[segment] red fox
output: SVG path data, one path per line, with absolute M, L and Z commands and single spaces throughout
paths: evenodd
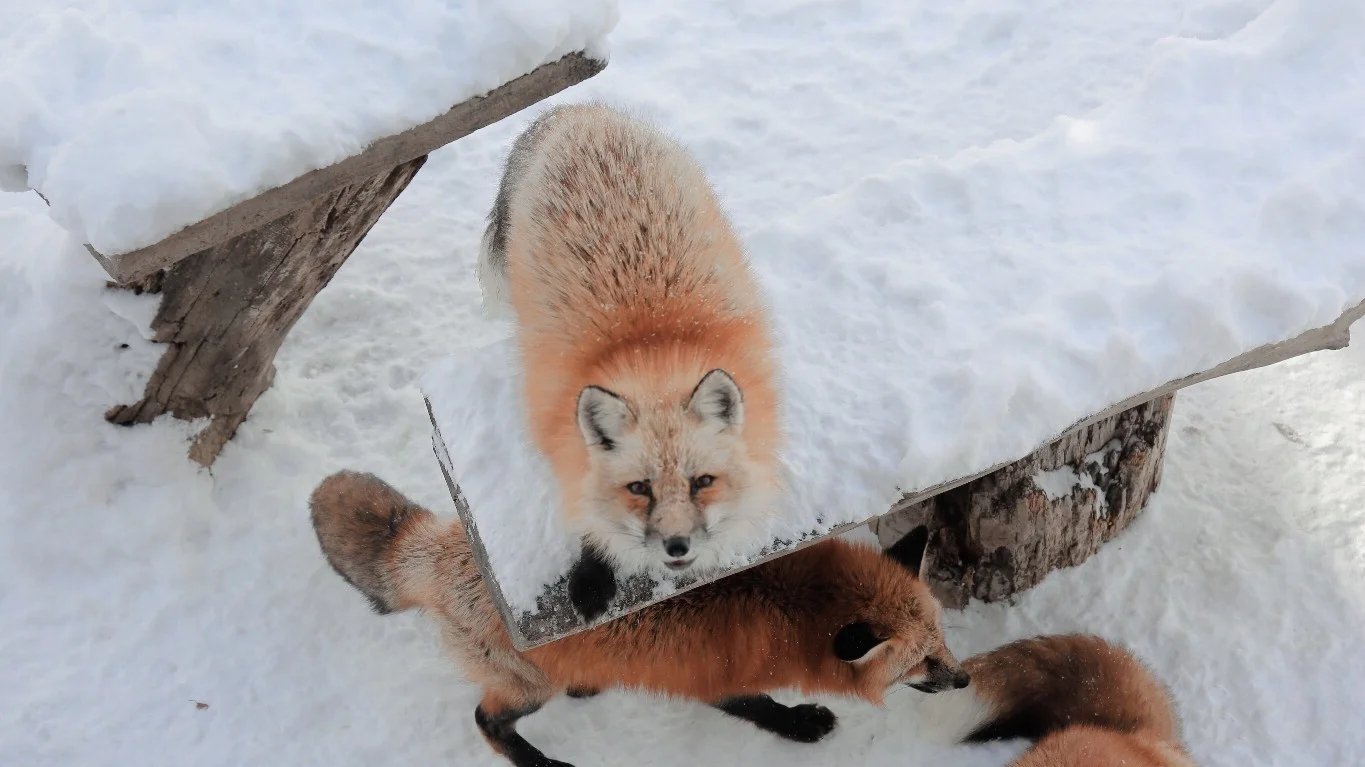
M 683 148 L 651 126 L 599 104 L 556 107 L 538 118 L 513 144 L 483 239 L 478 273 L 489 312 L 514 314 L 525 382 L 524 397 L 533 440 L 554 471 L 568 525 L 610 563 L 627 572 L 652 567 L 708 569 L 723 563 L 764 534 L 775 499 L 779 434 L 773 340 L 758 284 L 703 172 Z
M 422 607 L 439 623 L 446 644 L 470 678 L 485 690 L 474 719 L 490 745 L 519 767 L 565 765 L 547 757 L 516 732 L 515 723 L 561 692 L 580 698 L 607 688 L 619 687 L 698 700 L 787 739 L 815 743 L 835 727 L 835 714 L 816 704 L 785 706 L 764 693 L 781 688 L 855 696 L 880 704 L 887 690 L 905 684 L 928 693 L 967 686 L 969 679 L 943 641 L 939 605 L 917 576 L 925 539 L 902 541 L 887 554 L 831 539 L 703 586 L 616 620 L 522 653 L 515 650 L 476 566 L 459 522 L 442 522 L 373 475 L 342 472 L 326 478 L 310 497 L 311 516 L 322 550 L 334 570 L 366 596 L 380 614 Z
M 963 665 L 971 678 L 971 688 L 935 700 L 932 707 L 940 718 L 952 714 L 958 726 L 967 731 L 964 741 L 977 742 L 1020 737 L 1037 741 L 1011 767 L 1194 767 L 1179 743 L 1177 719 L 1166 690 L 1136 658 L 1126 651 L 1099 638 L 1085 635 L 1056 635 L 1018 641 L 968 659 Z

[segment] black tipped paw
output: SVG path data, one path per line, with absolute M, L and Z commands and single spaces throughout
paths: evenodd
M 568 591 L 570 602 L 586 621 L 591 622 L 603 614 L 616 594 L 617 588 L 614 571 L 609 563 L 593 547 L 585 545 L 582 550 L 582 555 L 570 572 L 568 583 Z
M 572 764 L 547 757 L 542 756 L 539 760 L 532 761 L 528 763 L 528 767 L 575 767 Z
M 773 730 L 775 734 L 793 741 L 805 743 L 814 743 L 819 741 L 836 728 L 837 716 L 825 706 L 809 703 L 796 706 L 790 708 L 790 719 L 781 728 Z

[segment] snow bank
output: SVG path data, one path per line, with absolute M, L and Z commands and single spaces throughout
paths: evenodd
M 617 20 L 616 0 L 506 0 L 491 3 L 472 0 L 422 0 L 389 4 L 357 1 L 289 3 L 252 0 L 223 4 L 79 0 L 51 9 L 40 3 L 20 3 L 0 12 L 0 172 L 0 188 L 38 190 L 51 204 L 51 215 L 61 226 L 106 255 L 148 246 L 183 227 L 307 172 L 355 155 L 373 141 L 427 121 L 454 105 L 576 50 L 605 55 L 604 39 Z
M 1350 0 L 1280 1 L 1227 39 L 1170 38 L 1157 45 L 1140 86 L 1083 118 L 1062 118 L 1032 139 L 896 164 L 745 238 L 778 320 L 785 381 L 787 495 L 773 535 L 787 541 L 884 513 L 901 495 L 1023 456 L 1077 420 L 1124 398 L 1334 320 L 1365 295 L 1365 138 L 1358 116 L 1365 99 L 1365 9 Z M 473 349 L 435 367 L 423 381 L 504 595 L 516 610 L 531 611 L 537 595 L 568 568 L 573 548 L 554 521 L 555 491 L 519 417 L 517 375 L 506 342 Z

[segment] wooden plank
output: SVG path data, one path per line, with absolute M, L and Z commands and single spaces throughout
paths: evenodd
M 524 651 L 630 613 L 690 589 L 806 547 L 828 537 L 866 524 L 870 519 L 807 532 L 799 540 L 774 542 L 746 565 L 724 570 L 685 584 L 665 596 L 655 597 L 653 580 L 645 576 L 635 576 L 620 586 L 618 595 L 604 615 L 592 623 L 585 623 L 569 604 L 566 586 L 567 574 L 537 598 L 537 611 L 525 615 L 512 609 L 503 598 L 478 538 L 473 518 L 455 480 L 439 429 L 433 432 L 433 445 L 463 523 L 471 529 L 470 542 L 481 556 L 476 556 L 477 563 L 508 625 L 514 645 Z M 1127 398 L 1082 419 L 1036 447 L 1034 453 L 1093 424 L 1193 384 L 1234 373 L 1258 368 L 1314 351 L 1345 348 L 1350 341 L 1350 325 L 1365 315 L 1365 301 L 1345 311 L 1336 321 L 1281 342 L 1263 345 L 1226 361 L 1203 372 L 1180 378 Z M 1022 455 L 987 468 L 903 496 L 886 514 L 892 514 L 995 472 L 1027 456 Z M 437 424 L 432 414 L 433 429 Z
M 602 71 L 606 62 L 576 52 L 544 65 L 483 95 L 462 102 L 434 119 L 403 132 L 377 140 L 360 153 L 325 168 L 316 169 L 189 226 L 152 245 L 122 254 L 106 255 L 86 246 L 115 281 L 130 284 L 175 264 L 190 255 L 262 227 L 338 189 L 388 171 L 502 119 Z

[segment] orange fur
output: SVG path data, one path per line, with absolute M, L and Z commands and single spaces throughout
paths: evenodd
M 693 699 L 712 704 L 783 688 L 858 697 L 879 704 L 889 686 L 931 678 L 934 665 L 961 678 L 961 668 L 943 641 L 938 603 L 909 569 L 873 548 L 831 539 L 695 589 L 600 626 L 523 653 L 515 650 L 474 561 L 460 524 L 444 523 L 372 475 L 344 472 L 325 479 L 311 500 L 315 528 L 327 560 L 383 612 L 421 606 L 438 622 L 447 645 L 471 679 L 486 691 L 478 715 L 505 739 L 490 743 L 504 751 L 515 734 L 509 722 L 565 691 L 619 687 Z M 851 623 L 866 624 L 880 641 L 851 663 L 835 656 L 836 635 Z
M 1078 725 L 1044 737 L 1032 748 L 1013 763 L 1010 767 L 1193 767 L 1193 763 L 1174 745 L 1151 732 L 1122 733 L 1086 725 Z
M 714 369 L 726 371 L 743 393 L 742 448 L 730 463 L 749 467 L 726 478 L 731 494 L 769 494 L 775 484 L 779 435 L 773 342 L 758 285 L 743 256 L 740 245 L 699 167 L 677 144 L 650 127 L 601 105 L 559 107 L 543 116 L 516 142 L 486 239 L 483 276 L 489 293 L 505 293 L 517 319 L 517 337 L 524 367 L 525 397 L 533 438 L 553 469 L 570 523 L 599 511 L 602 480 L 576 419 L 579 394 L 590 385 L 605 389 L 625 399 L 651 452 L 638 471 L 657 485 L 687 481 L 686 432 L 696 424 L 680 417 L 700 379 Z M 746 513 L 768 513 L 770 503 L 754 503 Z
M 709 702 L 776 689 L 798 689 L 808 694 L 854 695 L 878 704 L 890 684 L 919 672 L 922 660 L 930 655 L 951 660 L 938 627 L 939 607 L 924 585 L 901 566 L 872 548 L 830 539 L 595 628 L 524 653 L 559 687 L 626 687 Z M 891 637 L 871 663 L 854 665 L 837 659 L 831 651 L 835 631 L 855 620 L 871 622 Z
M 1018 641 L 968 659 L 963 665 L 972 676 L 972 687 L 960 694 L 975 696 L 987 710 L 983 721 L 967 739 L 982 740 L 1010 737 L 1037 738 L 1037 744 L 1013 763 L 1012 767 L 1192 767 L 1179 745 L 1178 722 L 1167 691 L 1134 655 L 1097 637 L 1082 635 L 1057 635 Z

